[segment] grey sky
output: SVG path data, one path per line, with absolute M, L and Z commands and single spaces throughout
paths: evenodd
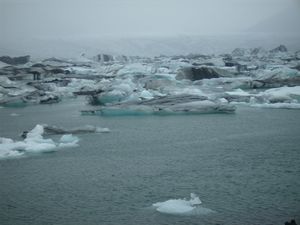
M 74 56 L 84 52 L 91 55 L 101 52 L 116 54 L 142 55 L 175 54 L 229 51 L 235 47 L 251 47 L 262 46 L 270 48 L 278 44 L 287 44 L 289 48 L 300 49 L 299 35 L 291 39 L 281 36 L 291 31 L 300 33 L 300 0 L 0 0 L 0 54 L 14 55 L 29 54 L 39 56 Z M 268 32 L 268 36 L 263 35 Z
M 160 35 L 158 36 L 185 34 L 203 34 L 235 32 L 241 32 L 274 15 L 285 9 L 298 7 L 298 0 L 75 0 L 0 0 L 0 14 L 1 36 L 4 38 L 12 38 L 16 36 L 29 37 L 39 37 L 48 36 L 57 38 L 70 36 L 75 37 L 97 36 L 110 35 L 122 37 L 148 35 Z

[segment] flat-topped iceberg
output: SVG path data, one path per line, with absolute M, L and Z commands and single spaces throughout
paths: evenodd
M 93 114 L 109 116 L 136 115 L 158 115 L 181 114 L 192 114 L 215 113 L 231 113 L 235 111 L 235 105 L 229 105 L 227 101 L 215 100 L 208 100 L 206 96 L 190 95 L 176 95 L 172 96 L 168 96 L 156 97 L 149 100 L 144 100 L 137 102 L 133 102 L 116 104 L 112 105 L 104 106 L 97 110 L 86 110 L 81 112 L 84 114 Z
M 46 125 L 47 124 L 43 125 L 45 134 L 53 135 L 60 134 L 75 134 L 94 133 L 107 133 L 111 131 L 107 128 L 104 128 L 91 125 L 87 125 L 75 128 L 68 129 L 66 128 L 54 126 Z M 63 140 L 65 140 L 64 138 Z

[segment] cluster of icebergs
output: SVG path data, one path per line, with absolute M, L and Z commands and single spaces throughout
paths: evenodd
M 27 63 L 22 65 L 8 65 L 3 62 L 0 66 L 0 104 L 6 106 L 18 104 L 34 104 L 38 103 L 45 104 L 58 102 L 62 99 L 83 95 L 87 96 L 87 102 L 93 105 L 99 105 L 99 110 L 93 111 L 83 111 L 83 113 L 107 115 L 137 114 L 186 113 L 208 113 L 233 112 L 236 106 L 240 104 L 258 107 L 289 108 L 295 109 L 299 108 L 300 64 L 300 52 L 290 52 L 282 45 L 271 50 L 266 50 L 262 48 L 246 49 L 235 49 L 231 54 L 211 55 L 192 54 L 183 56 L 138 57 L 116 56 L 102 54 L 90 59 L 84 58 L 66 60 L 53 58 Z

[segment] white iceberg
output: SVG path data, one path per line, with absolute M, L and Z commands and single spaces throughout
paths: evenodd
M 8 138 L 4 138 L 0 137 L 0 159 L 7 158 L 13 158 L 22 156 L 24 153 L 17 150 L 19 146 L 18 144 L 14 143 L 14 141 L 12 139 Z
M 152 205 L 158 212 L 162 213 L 171 214 L 188 215 L 192 215 L 207 214 L 213 212 L 213 210 L 206 208 L 200 206 L 202 203 L 200 199 L 196 194 L 192 193 L 190 195 L 190 200 L 184 199 L 171 199 L 164 202 L 159 202 L 155 203 Z
M 67 135 L 63 135 L 58 143 L 55 142 L 51 139 L 46 139 L 43 137 L 44 131 L 44 126 L 37 124 L 31 131 L 27 133 L 26 138 L 22 141 L 14 141 L 8 138 L 0 138 L 0 159 L 7 158 L 17 157 L 25 155 L 27 153 L 37 153 L 57 151 L 59 146 L 59 148 L 70 147 L 74 147 L 78 146 L 79 139 L 71 134 Z

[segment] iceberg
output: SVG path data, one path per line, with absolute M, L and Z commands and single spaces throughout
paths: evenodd
M 277 67 L 269 69 L 258 70 L 255 75 L 255 77 L 252 83 L 252 87 L 255 88 L 275 88 L 285 86 L 299 86 L 300 84 L 300 73 L 298 70 L 289 68 L 290 67 L 283 66 L 279 66 L 281 67 Z
M 149 100 L 143 100 L 136 103 L 121 103 L 107 106 L 103 106 L 99 109 L 90 111 L 86 110 L 82 111 L 82 114 L 95 115 L 115 116 L 134 115 L 158 115 L 181 114 L 191 114 L 214 113 L 233 113 L 235 110 L 235 106 L 231 105 L 226 101 L 222 100 L 218 101 L 208 100 L 206 96 L 192 95 L 188 95 L 178 94 L 180 95 L 168 96 L 156 97 Z
M 78 146 L 79 138 L 75 136 L 74 136 L 71 134 L 65 134 L 67 135 L 63 135 L 60 139 L 60 142 L 58 146 L 61 147 L 76 147 Z
M 300 104 L 298 103 L 265 103 L 261 104 L 251 104 L 252 107 L 263 108 L 280 109 L 300 109 Z
M 188 67 L 178 70 L 176 77 L 177 80 L 187 79 L 193 81 L 205 79 L 219 78 L 222 77 L 232 77 L 233 75 L 228 71 L 220 68 L 214 67 L 206 67 L 203 66 L 199 67 Z
M 158 212 L 167 214 L 184 215 L 202 215 L 214 212 L 213 210 L 200 206 L 202 203 L 200 199 L 196 194 L 192 193 L 190 195 L 190 199 L 188 200 L 184 198 L 185 199 L 171 199 L 164 202 L 159 202 L 155 203 L 152 205 Z
M 49 135 L 68 134 L 75 134 L 94 133 L 107 133 L 111 131 L 107 128 L 105 128 L 89 125 L 88 125 L 80 127 L 68 129 L 60 127 L 47 125 L 43 125 L 45 134 Z
M 15 158 L 23 156 L 24 152 L 18 151 L 19 143 L 14 143 L 13 139 L 0 137 L 0 159 L 11 158 Z
M 53 152 L 58 150 L 58 148 L 74 147 L 78 146 L 79 139 L 71 134 L 67 135 L 63 135 L 58 143 L 57 143 L 51 139 L 46 139 L 43 137 L 44 131 L 44 126 L 37 124 L 31 131 L 26 134 L 26 138 L 22 141 L 14 141 L 8 138 L 0 138 L 0 159 L 20 157 L 20 156 L 24 156 L 27 154 L 36 153 Z
M 300 86 L 297 86 L 293 87 L 285 87 L 275 88 L 269 89 L 265 91 L 258 94 L 257 96 L 265 99 L 265 103 L 297 103 L 300 98 Z

